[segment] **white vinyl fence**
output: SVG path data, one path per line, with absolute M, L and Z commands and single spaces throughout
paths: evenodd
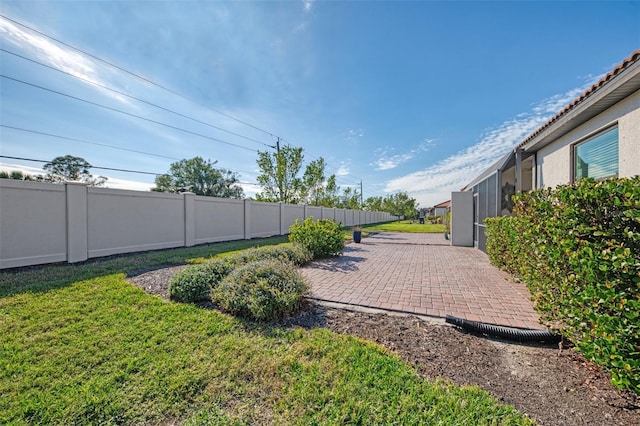
M 395 220 L 395 216 L 385 213 L 274 203 L 197 196 L 189 193 L 175 194 L 96 188 L 77 183 L 56 184 L 0 179 L 0 269 L 64 261 L 71 263 L 114 254 L 177 247 L 187 247 L 206 243 L 247 239 L 287 234 L 290 225 L 307 217 L 330 219 L 347 226 L 385 222 Z

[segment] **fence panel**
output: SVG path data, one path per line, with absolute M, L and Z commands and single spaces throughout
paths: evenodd
M 239 240 L 244 239 L 244 202 L 243 200 L 195 196 L 195 244 L 200 244 L 214 242 Z
M 98 188 L 90 187 L 87 194 L 88 210 L 88 257 L 96 257 L 122 253 L 176 247 L 185 245 L 185 217 L 184 199 L 183 195 Z
M 311 216 L 316 220 L 323 218 L 340 222 L 346 226 L 393 219 L 389 214 L 340 209 L 195 196 L 194 194 L 173 194 L 88 187 L 84 184 L 75 183 L 57 184 L 0 179 L 0 269 L 63 261 L 73 263 L 91 258 L 115 254 L 216 242 L 286 234 L 290 225 L 296 220 Z
M 266 237 L 276 235 L 280 235 L 280 203 L 250 202 L 250 233 L 249 238 Z
M 305 205 L 299 205 L 283 204 L 282 207 L 281 229 L 283 234 L 287 234 L 290 226 L 294 223 L 297 218 L 301 223 L 304 219 Z
M 67 260 L 66 235 L 66 201 L 65 186 L 44 183 L 25 182 L 0 178 L 0 268 L 7 268 L 62 261 Z

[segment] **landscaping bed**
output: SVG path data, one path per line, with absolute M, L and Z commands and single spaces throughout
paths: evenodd
M 437 324 L 414 317 L 350 311 L 328 307 L 309 301 L 303 311 L 294 317 L 279 322 L 282 326 L 321 327 L 335 332 L 349 334 L 377 343 L 398 354 L 424 376 L 431 378 L 440 377 L 461 385 L 474 384 L 488 391 L 502 402 L 513 405 L 543 425 L 621 425 L 640 424 L 640 397 L 616 388 L 610 383 L 610 377 L 585 360 L 580 354 L 569 348 L 561 350 L 555 345 L 523 345 L 475 336 L 446 325 Z M 147 270 L 142 270 L 129 274 L 129 281 L 151 293 L 168 299 L 168 279 L 182 266 Z

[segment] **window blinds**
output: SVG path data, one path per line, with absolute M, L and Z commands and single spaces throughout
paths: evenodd
M 587 178 L 602 179 L 610 177 L 614 177 L 618 175 L 618 129 L 617 127 L 575 146 L 575 161 L 574 168 L 576 181 L 583 178 Z

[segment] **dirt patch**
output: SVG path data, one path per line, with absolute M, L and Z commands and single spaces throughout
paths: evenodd
M 396 353 L 426 378 L 443 378 L 460 385 L 476 385 L 488 391 L 502 402 L 513 405 L 542 425 L 640 425 L 640 397 L 617 389 L 610 382 L 610 377 L 599 370 L 573 349 L 559 349 L 557 345 L 522 345 L 473 335 L 447 325 L 436 324 L 423 318 L 339 309 L 310 301 L 299 315 L 279 322 L 282 326 L 323 327 L 339 333 L 345 333 L 378 343 Z M 134 284 L 153 294 L 168 298 L 168 283 L 171 276 L 182 266 L 132 272 L 128 279 Z

